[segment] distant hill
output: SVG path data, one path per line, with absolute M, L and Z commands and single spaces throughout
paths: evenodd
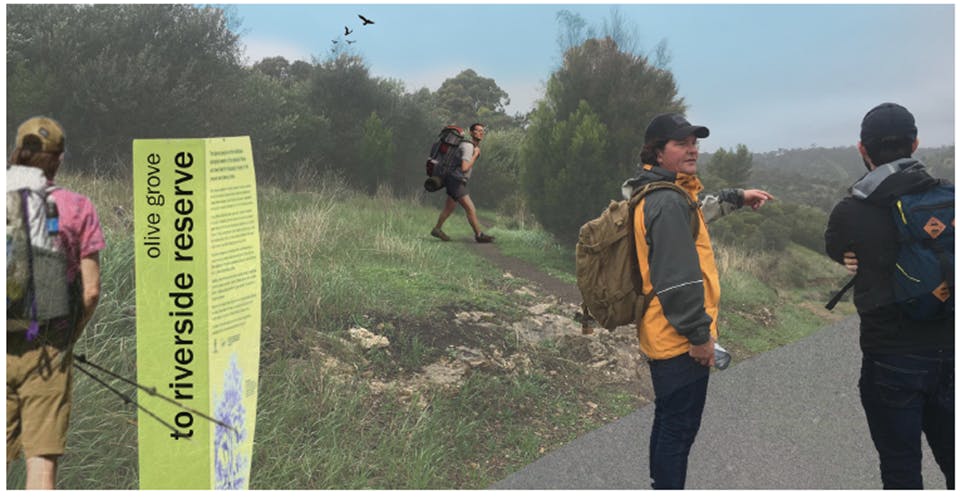
M 837 201 L 845 195 L 849 187 L 867 171 L 855 146 L 830 148 L 788 149 L 753 154 L 752 185 L 768 190 L 782 200 L 818 208 L 828 213 Z M 933 148 L 920 147 L 914 157 L 924 162 L 935 176 L 954 180 L 955 145 Z M 701 164 L 709 164 L 711 154 L 703 153 Z

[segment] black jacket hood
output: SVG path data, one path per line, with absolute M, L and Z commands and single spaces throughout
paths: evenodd
M 917 160 L 910 158 L 905 158 L 879 166 L 868 173 L 854 184 L 850 190 L 853 197 L 877 205 L 891 205 L 897 197 L 909 193 L 926 190 L 939 183 L 939 180 L 930 176 L 923 164 Z

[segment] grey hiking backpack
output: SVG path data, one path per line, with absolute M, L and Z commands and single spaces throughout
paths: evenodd
M 439 133 L 437 141 L 432 146 L 425 167 L 428 178 L 424 184 L 426 190 L 432 192 L 443 188 L 444 177 L 454 171 L 459 164 L 460 156 L 459 146 L 465 139 L 464 129 L 453 125 L 447 125 Z
M 7 244 L 6 260 L 7 270 L 7 331 L 27 329 L 27 340 L 35 339 L 41 322 L 57 318 L 71 317 L 72 311 L 71 286 L 67 280 L 67 261 L 59 236 L 59 217 L 54 199 L 49 194 L 57 188 L 48 185 L 42 170 L 31 167 L 14 165 L 7 168 L 7 185 L 6 224 Z

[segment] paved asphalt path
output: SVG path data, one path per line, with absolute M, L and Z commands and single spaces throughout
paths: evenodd
M 797 342 L 760 355 L 712 375 L 701 429 L 691 452 L 686 486 L 692 489 L 881 489 L 877 455 L 870 439 L 856 384 L 861 367 L 856 316 L 824 329 Z M 584 435 L 492 486 L 498 489 L 648 489 L 648 442 L 654 407 L 652 403 L 611 424 Z M 923 478 L 926 488 L 945 489 L 945 482 L 924 440 Z

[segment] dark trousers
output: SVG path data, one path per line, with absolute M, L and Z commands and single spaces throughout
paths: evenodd
M 921 353 L 905 354 L 878 354 L 864 352 L 859 388 L 872 439 L 879 454 L 882 481 L 885 489 L 923 489 L 921 469 L 921 433 L 925 434 L 935 459 L 946 479 L 947 489 L 954 489 L 955 410 L 954 405 L 954 350 L 942 350 Z
M 650 360 L 649 365 L 655 396 L 655 415 L 651 432 L 649 456 L 651 485 L 655 489 L 684 489 L 690 450 L 700 426 L 708 386 L 709 368 L 699 365 L 687 353 L 667 360 Z

